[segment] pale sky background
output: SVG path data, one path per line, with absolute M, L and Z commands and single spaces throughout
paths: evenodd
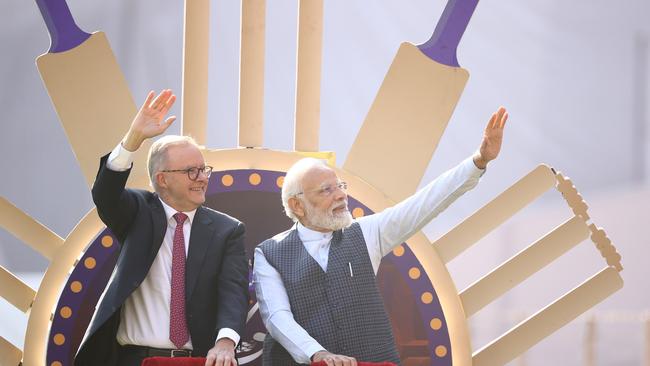
M 424 229 L 432 241 L 542 162 L 553 166 L 571 178 L 589 206 L 593 222 L 605 229 L 623 257 L 625 288 L 590 312 L 598 320 L 598 365 L 641 365 L 643 357 L 643 319 L 649 306 L 647 262 L 650 256 L 646 231 L 650 198 L 650 48 L 650 2 L 639 0 L 625 1 L 481 0 L 457 52 L 460 65 L 469 71 L 471 77 L 421 184 L 425 184 L 473 152 L 478 145 L 485 122 L 499 105 L 507 106 L 511 114 L 501 158 L 491 166 L 479 186 Z M 64 238 L 93 204 L 35 65 L 34 59 L 49 48 L 49 38 L 35 1 L 2 0 L 6 15 L 0 25 L 0 106 L 3 116 L 0 126 L 0 194 Z M 342 165 L 380 84 L 401 42 L 424 43 L 429 37 L 446 2 L 427 0 L 325 0 L 320 149 L 336 152 L 338 166 Z M 81 29 L 105 31 L 138 106 L 149 89 L 173 88 L 180 97 L 181 83 L 183 1 L 164 0 L 67 1 Z M 292 149 L 295 73 L 297 0 L 267 0 L 265 107 L 265 148 L 284 150 Z M 593 274 L 605 263 L 588 240 L 551 266 L 470 320 L 475 349 Z M 236 146 L 239 51 L 239 0 L 214 0 L 211 7 L 210 102 L 207 147 L 228 148 Z M 448 266 L 459 290 L 569 217 L 559 193 L 551 192 Z M 586 315 L 534 347 L 517 365 L 581 365 Z M 36 287 L 47 262 L 0 228 L 0 264 Z M 0 334 L 21 347 L 27 318 L 0 299 Z M 171 111 L 180 115 L 180 102 Z

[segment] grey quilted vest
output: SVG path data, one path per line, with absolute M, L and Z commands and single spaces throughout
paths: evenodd
M 389 361 L 400 365 L 400 361 L 389 320 L 378 288 L 370 259 L 360 226 L 355 222 L 350 227 L 334 233 L 330 246 L 327 270 L 326 273 L 305 249 L 295 228 L 263 242 L 260 246 L 267 260 L 280 274 L 288 294 L 292 313 L 296 321 L 329 352 L 355 357 L 358 361 L 377 362 Z M 264 366 L 297 365 L 287 351 L 267 333 L 264 344 L 263 359 Z

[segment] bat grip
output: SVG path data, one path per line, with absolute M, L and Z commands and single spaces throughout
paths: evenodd
M 54 53 L 66 51 L 76 47 L 90 37 L 90 34 L 85 32 L 78 27 L 73 18 L 68 5 L 65 0 L 35 0 L 38 6 L 49 32 L 51 41 L 49 52 Z
M 426 42 L 418 47 L 425 55 L 433 60 L 445 65 L 455 67 L 459 67 L 456 52 L 460 41 L 467 27 L 479 0 L 449 0 L 444 10 L 431 38 Z

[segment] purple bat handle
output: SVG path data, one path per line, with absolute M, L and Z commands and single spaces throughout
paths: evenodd
M 83 31 L 76 25 L 69 8 L 65 0 L 35 0 L 38 6 L 50 34 L 51 42 L 49 53 L 54 53 L 66 51 L 76 47 L 90 37 L 90 34 Z
M 431 38 L 426 42 L 418 47 L 425 55 L 433 60 L 445 65 L 455 67 L 459 67 L 456 52 L 458 45 L 476 7 L 479 0 L 449 0 L 444 10 Z

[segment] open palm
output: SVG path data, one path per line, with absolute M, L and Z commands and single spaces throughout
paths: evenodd
M 504 107 L 500 107 L 491 117 L 485 129 L 483 138 L 479 150 L 481 157 L 486 163 L 496 158 L 500 151 L 502 143 L 504 127 L 508 118 L 508 113 Z
M 171 90 L 167 89 L 162 91 L 159 95 L 154 98 L 154 92 L 150 91 L 145 101 L 134 119 L 132 123 L 131 129 L 144 139 L 157 136 L 165 132 L 168 127 L 172 124 L 176 117 L 172 116 L 163 121 L 163 120 L 175 101 L 176 97 Z

